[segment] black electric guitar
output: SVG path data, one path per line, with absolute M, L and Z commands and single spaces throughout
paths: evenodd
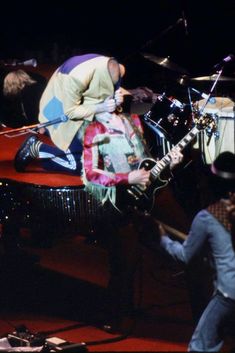
M 151 212 L 154 205 L 154 200 L 156 191 L 166 186 L 169 182 L 170 178 L 164 178 L 164 172 L 168 169 L 171 162 L 170 154 L 172 150 L 161 159 L 162 160 L 157 161 L 150 158 L 146 158 L 141 161 L 139 165 L 138 169 L 144 168 L 146 170 L 150 170 L 150 182 L 148 186 L 144 187 L 138 185 L 118 186 L 116 189 L 116 200 L 115 207 L 121 212 L 127 209 L 133 208 L 145 212 L 143 211 Z M 195 120 L 195 126 L 188 132 L 186 136 L 179 141 L 173 148 L 177 147 L 181 151 L 194 139 L 198 132 L 204 129 L 210 125 L 210 124 L 214 124 L 214 120 L 212 116 L 208 114 L 204 115 Z

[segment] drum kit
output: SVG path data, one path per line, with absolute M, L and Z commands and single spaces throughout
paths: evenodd
M 178 142 L 187 132 L 191 130 L 198 118 L 206 115 L 210 116 L 212 123 L 198 134 L 197 139 L 193 146 L 194 149 L 199 149 L 199 153 L 201 153 L 205 164 L 211 164 L 219 154 L 225 151 L 235 152 L 235 103 L 230 97 L 214 96 L 213 91 L 218 81 L 222 81 L 222 83 L 235 82 L 235 77 L 222 76 L 223 66 L 215 75 L 189 78 L 187 71 L 183 68 L 174 63 L 168 58 L 157 57 L 151 54 L 141 54 L 147 59 L 166 69 L 177 72 L 182 75 L 178 82 L 180 85 L 187 86 L 187 91 L 189 104 L 182 103 L 174 97 L 167 97 L 165 93 L 158 95 L 153 105 L 148 113 L 144 115 L 144 120 L 147 125 L 151 127 L 160 138 L 170 143 L 170 148 Z M 191 86 L 199 82 L 211 82 L 212 86 L 208 95 Z M 191 96 L 194 92 L 201 98 L 193 101 Z

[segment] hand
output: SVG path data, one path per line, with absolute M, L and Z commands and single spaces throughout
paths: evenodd
M 145 187 L 148 184 L 150 175 L 150 171 L 146 171 L 143 167 L 142 169 L 135 170 L 130 172 L 128 176 L 128 180 L 129 184 L 138 184 Z
M 180 151 L 179 148 L 175 147 L 177 148 L 173 148 L 171 152 L 170 151 L 169 155 L 171 159 L 170 168 L 173 169 L 177 164 L 181 163 L 183 159 L 183 155 Z
M 114 112 L 116 108 L 116 102 L 114 98 L 111 97 L 113 96 L 110 96 L 106 98 L 103 103 L 100 103 L 96 105 L 96 113 L 110 112 Z
M 115 91 L 114 97 L 115 103 L 116 101 L 116 106 L 120 106 L 123 103 L 124 99 L 123 91 L 120 87 L 119 89 Z
M 164 227 L 160 222 L 158 227 L 159 231 L 159 235 L 162 236 L 166 235 L 167 233 Z
M 37 131 L 41 134 L 45 134 L 46 133 L 46 129 L 43 127 L 41 128 Z

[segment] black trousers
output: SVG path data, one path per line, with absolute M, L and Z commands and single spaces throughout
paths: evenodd
M 103 309 L 107 316 L 107 320 L 117 323 L 121 321 L 123 317 L 131 315 L 135 307 L 135 280 L 137 272 L 141 263 L 142 247 L 139 238 L 139 233 L 136 225 L 134 221 L 131 217 L 117 214 L 114 212 L 102 221 L 99 225 L 99 233 L 105 248 L 107 249 L 108 255 L 109 277 L 107 289 L 107 295 L 104 301 L 104 307 Z

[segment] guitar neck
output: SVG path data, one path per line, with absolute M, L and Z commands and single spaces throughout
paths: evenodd
M 179 151 L 182 151 L 194 138 L 197 134 L 199 130 L 196 126 L 192 129 L 192 130 L 173 147 L 156 165 L 152 168 L 151 173 L 153 177 L 157 177 L 170 163 L 171 162 L 171 158 L 170 155 L 173 149 L 178 148 Z

